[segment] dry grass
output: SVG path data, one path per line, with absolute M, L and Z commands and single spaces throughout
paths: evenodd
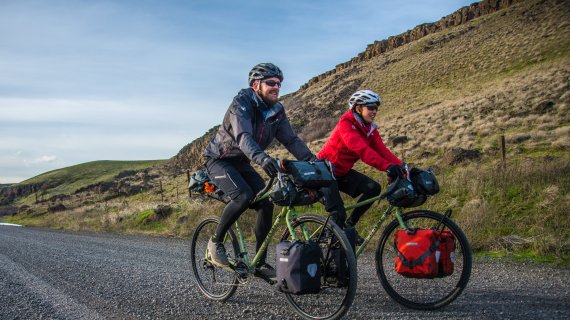
M 475 250 L 492 250 L 496 249 L 520 251 L 529 250 L 536 254 L 553 254 L 561 258 L 567 258 L 570 253 L 570 220 L 566 214 L 570 204 L 570 165 L 569 158 L 561 159 L 552 159 L 547 157 L 542 159 L 525 159 L 509 163 L 506 171 L 494 167 L 482 167 L 477 165 L 465 166 L 444 175 L 444 196 L 457 199 L 461 209 L 456 219 L 468 234 Z M 517 242 L 512 239 L 525 239 Z

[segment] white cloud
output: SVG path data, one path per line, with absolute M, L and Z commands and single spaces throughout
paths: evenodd
M 24 160 L 24 163 L 27 165 L 31 165 L 42 164 L 52 162 L 53 162 L 58 158 L 54 155 L 43 155 L 39 157 L 31 160 Z
M 132 1 L 81 1 L 59 0 L 50 1 L 29 0 L 25 1 L 0 1 L 0 130 L 0 181 L 9 182 L 8 177 L 29 177 L 50 170 L 94 160 L 133 160 L 169 158 L 185 145 L 222 121 L 225 110 L 238 90 L 245 87 L 248 70 L 258 62 L 271 61 L 282 67 L 286 76 L 282 94 L 293 92 L 311 78 L 355 56 L 370 43 L 404 31 L 420 23 L 433 21 L 470 2 L 460 1 L 419 0 L 403 3 L 384 0 L 367 0 L 355 5 L 347 1 L 271 2 L 256 0 L 236 3 L 216 0 L 163 3 Z

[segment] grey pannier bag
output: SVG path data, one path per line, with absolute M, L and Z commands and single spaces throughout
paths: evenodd
M 284 241 L 277 244 L 276 255 L 277 290 L 281 292 L 298 295 L 316 293 L 320 293 L 321 282 L 320 257 L 321 255 L 320 248 L 316 242 L 310 240 L 308 241 Z

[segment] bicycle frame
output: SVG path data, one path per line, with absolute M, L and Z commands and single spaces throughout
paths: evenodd
M 262 252 L 267 249 L 271 240 L 277 230 L 278 226 L 282 224 L 284 219 L 293 240 L 298 240 L 292 226 L 292 221 L 298 217 L 298 213 L 294 207 L 283 207 L 281 211 L 277 216 L 268 234 L 251 262 L 250 263 L 244 237 L 238 220 L 235 224 L 240 251 L 238 255 L 247 266 L 250 273 L 253 272 L 259 261 Z M 356 259 L 361 254 L 374 235 L 378 232 L 389 214 L 395 209 L 395 216 L 402 228 L 407 229 L 407 226 L 401 217 L 402 213 L 401 208 L 390 205 L 384 211 L 382 215 L 365 238 L 363 244 L 359 247 L 355 253 Z M 395 190 L 389 190 L 385 193 L 377 196 L 345 207 L 346 211 L 359 207 L 381 200 Z M 267 190 L 273 185 L 273 179 L 266 185 L 266 189 L 262 190 L 253 202 L 259 201 L 269 197 L 270 192 Z M 304 226 L 301 227 L 304 235 L 307 240 L 310 236 Z
M 293 240 L 296 240 L 296 236 L 293 230 L 291 222 L 298 217 L 297 211 L 292 207 L 283 207 L 281 211 L 276 218 L 269 232 L 258 251 L 250 262 L 243 233 L 238 220 L 235 224 L 240 251 L 238 255 L 248 267 L 249 271 L 253 272 L 259 261 L 263 252 L 267 249 L 271 240 L 275 234 L 279 226 L 282 225 L 284 218 Z M 303 226 L 303 233 L 307 233 Z M 304 235 L 308 237 L 308 233 Z
M 363 244 L 356 250 L 355 255 L 357 259 L 372 238 L 380 229 L 385 220 L 390 213 L 395 209 L 395 216 L 398 221 L 400 225 L 403 229 L 407 229 L 408 227 L 405 223 L 402 218 L 402 209 L 398 207 L 394 207 L 393 205 L 389 205 L 384 211 L 382 215 L 375 224 L 369 233 L 364 239 Z M 389 191 L 385 194 L 376 196 L 358 203 L 344 207 L 346 211 L 369 204 L 382 199 L 385 198 Z
M 246 243 L 238 220 L 234 225 L 236 230 L 240 251 L 238 255 L 247 266 L 249 272 L 254 272 L 263 252 L 267 249 L 271 240 L 275 234 L 278 228 L 283 222 L 284 219 L 293 241 L 298 239 L 297 238 L 292 225 L 292 221 L 296 219 L 299 215 L 295 208 L 296 207 L 283 207 L 275 219 L 272 226 L 258 251 L 257 251 L 250 263 L 246 247 Z M 259 193 L 263 195 L 256 197 L 253 203 L 268 198 L 270 193 L 271 192 L 264 190 Z M 306 239 L 308 239 L 310 236 L 304 225 L 301 228 Z M 274 183 L 271 181 L 267 184 L 269 187 Z
M 239 246 L 239 252 L 235 258 L 241 258 L 247 267 L 249 272 L 252 273 L 260 260 L 262 252 L 266 250 L 278 227 L 282 224 L 284 218 L 290 234 L 293 240 L 298 240 L 292 226 L 292 221 L 298 217 L 298 214 L 294 207 L 283 207 L 281 211 L 277 216 L 269 232 L 258 251 L 254 255 L 253 260 L 249 261 L 249 257 L 247 252 L 246 243 L 238 220 L 235 224 Z M 355 253 L 356 259 L 361 254 L 366 246 L 378 231 L 388 215 L 395 209 L 395 215 L 402 228 L 407 229 L 407 226 L 401 217 L 402 213 L 401 208 L 390 205 L 385 209 L 383 214 L 374 226 L 362 244 Z M 395 190 L 398 180 L 396 180 L 393 187 L 382 194 L 372 198 L 345 207 L 346 211 L 359 207 L 384 199 Z M 264 189 L 260 191 L 252 203 L 268 198 L 270 194 L 269 190 L 276 179 L 272 178 L 266 185 Z M 307 240 L 310 236 L 305 226 L 301 226 L 304 235 Z M 278 179 L 281 177 L 278 174 Z

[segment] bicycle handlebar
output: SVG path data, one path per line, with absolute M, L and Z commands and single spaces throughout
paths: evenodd
M 397 177 L 395 181 L 393 182 L 391 186 L 385 193 L 381 194 L 379 199 L 383 199 L 395 192 L 401 179 L 400 177 Z
M 272 186 L 275 179 L 275 177 L 272 177 L 265 186 L 256 196 L 254 199 L 258 199 L 264 195 Z

